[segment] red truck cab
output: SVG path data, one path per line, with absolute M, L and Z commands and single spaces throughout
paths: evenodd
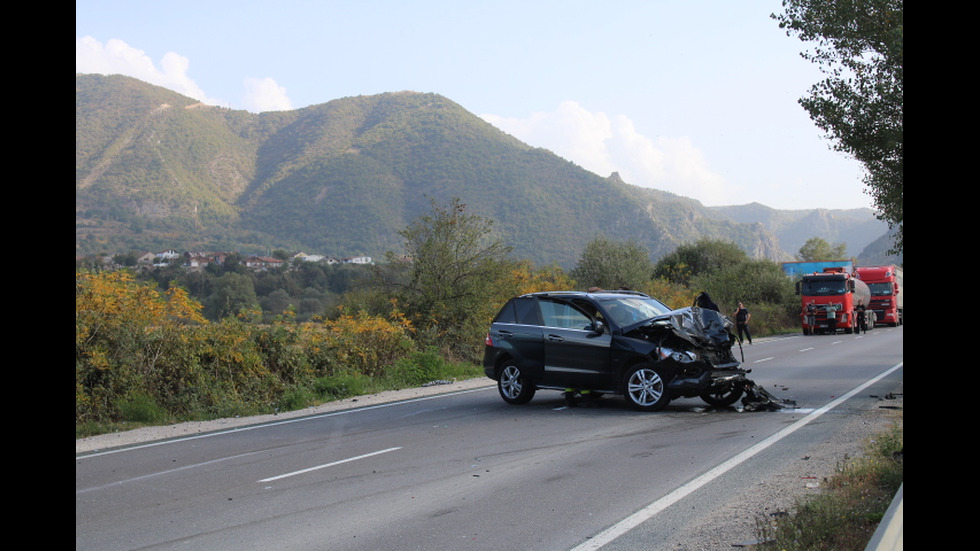
M 857 267 L 855 271 L 856 276 L 868 286 L 871 294 L 870 307 L 875 313 L 877 323 L 895 326 L 903 324 L 903 270 L 895 265 Z
M 842 267 L 826 267 L 823 271 L 804 275 L 796 284 L 796 293 L 801 296 L 801 322 L 804 335 L 839 332 L 852 333 L 859 329 L 857 312 L 855 308 L 859 303 L 867 307 L 870 302 L 870 292 L 866 284 Z

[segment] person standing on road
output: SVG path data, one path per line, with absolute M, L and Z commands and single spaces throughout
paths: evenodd
M 806 324 L 812 334 L 814 329 L 816 316 L 816 307 L 812 299 L 807 305 L 805 311 L 806 320 Z
M 857 319 L 858 325 L 855 333 L 867 333 L 867 324 L 866 307 L 863 305 L 863 301 L 859 300 L 855 310 L 857 314 Z
M 752 339 L 748 324 L 751 317 L 751 314 L 741 301 L 739 302 L 736 310 L 733 315 L 735 319 L 738 334 L 739 342 L 743 342 L 743 332 L 750 345 L 752 344 Z

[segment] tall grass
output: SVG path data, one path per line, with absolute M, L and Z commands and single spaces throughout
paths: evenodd
M 757 535 L 761 543 L 757 548 L 763 551 L 863 551 L 877 528 L 903 481 L 903 425 L 899 420 L 885 433 L 877 435 L 866 443 L 866 454 L 859 458 L 849 459 L 839 466 L 838 471 L 828 482 L 823 492 L 799 500 L 790 514 L 774 523 L 767 518 L 757 518 Z

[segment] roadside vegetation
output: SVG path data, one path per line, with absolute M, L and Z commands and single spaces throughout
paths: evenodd
M 821 493 L 798 500 L 792 511 L 786 516 L 775 519 L 767 517 L 757 519 L 757 533 L 762 543 L 755 547 L 761 551 L 863 551 L 878 527 L 903 481 L 904 473 L 904 444 L 902 420 L 900 419 L 886 432 L 875 436 L 866 443 L 866 452 L 863 456 L 846 460 L 832 477 L 824 483 Z
M 405 255 L 390 255 L 376 266 L 346 267 L 335 273 L 303 264 L 268 273 L 250 273 L 234 262 L 202 273 L 168 268 L 149 271 L 76 267 L 76 437 L 138 426 L 286 411 L 357 395 L 417 386 L 433 381 L 482 377 L 483 338 L 494 313 L 512 296 L 535 291 L 625 287 L 648 293 L 675 308 L 689 306 L 700 291 L 707 291 L 726 314 L 731 314 L 740 300 L 751 309 L 754 337 L 798 330 L 799 303 L 790 282 L 776 262 L 751 259 L 732 242 L 705 239 L 679 248 L 655 264 L 647 251 L 633 243 L 613 242 L 599 235 L 586 247 L 576 267 L 568 272 L 556 266 L 535 267 L 529 262 L 510 258 L 510 249 L 494 238 L 493 221 L 469 214 L 461 202 L 438 205 L 403 231 Z

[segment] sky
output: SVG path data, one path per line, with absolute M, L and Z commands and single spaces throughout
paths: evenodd
M 255 112 L 297 109 L 345 97 L 411 90 L 442 95 L 531 146 L 544 148 L 602 177 L 617 172 L 628 183 L 693 198 L 708 206 L 739 205 L 757 202 L 776 209 L 873 208 L 860 163 L 833 149 L 831 142 L 797 102 L 823 77 L 818 68 L 800 56 L 809 46 L 781 30 L 769 14 L 782 12 L 781 0 L 283 0 L 166 0 L 76 0 L 76 73 L 123 74 L 167 88 L 209 104 Z

